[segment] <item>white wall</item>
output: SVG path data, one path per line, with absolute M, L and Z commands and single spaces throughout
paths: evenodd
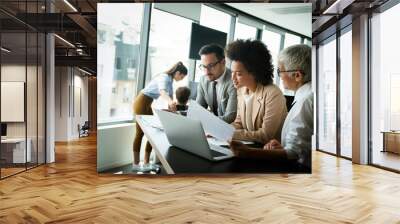
M 55 100 L 55 141 L 67 141 L 79 138 L 78 128 L 78 124 L 83 125 L 88 119 L 88 78 L 75 68 L 69 67 L 56 67 Z
M 109 169 L 132 163 L 133 159 L 133 153 L 132 149 L 135 130 L 135 124 L 131 123 L 124 123 L 126 124 L 112 125 L 102 126 L 98 127 L 97 138 L 97 171 L 100 172 Z M 142 153 L 145 150 L 141 150 Z
M 56 67 L 55 70 L 55 141 L 68 141 L 68 127 L 67 123 L 69 114 L 68 109 L 68 99 L 69 101 L 68 88 L 70 82 L 68 74 L 68 67 Z
M 88 77 L 83 77 L 79 75 L 76 75 L 76 71 L 75 69 L 74 82 L 74 97 L 73 95 L 74 102 L 70 104 L 74 106 L 71 111 L 72 111 L 71 130 L 71 134 L 73 138 L 77 138 L 79 137 L 78 128 L 77 129 L 78 123 L 81 127 L 88 119 Z

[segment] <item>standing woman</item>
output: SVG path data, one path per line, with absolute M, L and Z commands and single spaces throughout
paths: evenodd
M 151 105 L 154 100 L 160 98 L 168 102 L 168 106 L 171 111 L 176 111 L 176 104 L 173 100 L 173 81 L 179 81 L 183 79 L 187 74 L 187 69 L 182 62 L 178 62 L 165 72 L 158 75 L 150 81 L 150 82 L 139 94 L 135 99 L 133 106 L 133 110 L 136 115 L 153 115 Z M 133 147 L 134 163 L 133 161 L 134 166 L 139 164 L 140 156 L 140 149 L 142 141 L 143 136 L 143 132 L 139 125 L 136 122 L 136 132 Z M 146 143 L 146 149 L 144 159 L 144 163 L 148 165 L 150 154 L 152 149 L 150 144 Z

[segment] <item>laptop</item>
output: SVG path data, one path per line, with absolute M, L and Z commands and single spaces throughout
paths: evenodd
M 179 148 L 186 151 L 211 161 L 219 161 L 231 158 L 233 157 L 233 153 L 228 149 L 217 145 L 209 144 L 203 128 L 201 122 L 198 120 L 191 119 L 177 114 L 165 111 L 159 110 L 155 110 L 155 114 L 156 113 L 163 127 L 166 134 L 168 140 L 170 144 Z

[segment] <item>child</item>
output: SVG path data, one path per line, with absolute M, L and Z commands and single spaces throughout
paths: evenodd
M 191 92 L 189 88 L 187 87 L 180 87 L 176 89 L 176 95 L 177 103 L 176 107 L 179 114 L 186 116 L 187 110 L 188 108 L 187 103 L 191 94 Z

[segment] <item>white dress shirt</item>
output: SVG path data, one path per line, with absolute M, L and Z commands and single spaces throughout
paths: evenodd
M 287 151 L 288 159 L 297 159 L 299 163 L 300 163 L 306 166 L 311 167 L 311 140 L 313 132 L 313 96 L 311 84 L 310 82 L 304 84 L 296 91 L 295 95 L 294 104 L 287 116 L 284 123 L 282 130 L 281 139 L 283 148 Z
M 226 76 L 225 72 L 226 74 L 226 67 L 224 71 L 222 74 L 219 78 L 215 80 L 216 82 L 216 89 L 217 93 L 219 93 L 220 92 L 220 88 L 221 88 L 224 77 L 225 74 Z M 218 106 L 221 101 L 221 97 L 220 94 L 218 94 L 217 94 L 217 98 Z

